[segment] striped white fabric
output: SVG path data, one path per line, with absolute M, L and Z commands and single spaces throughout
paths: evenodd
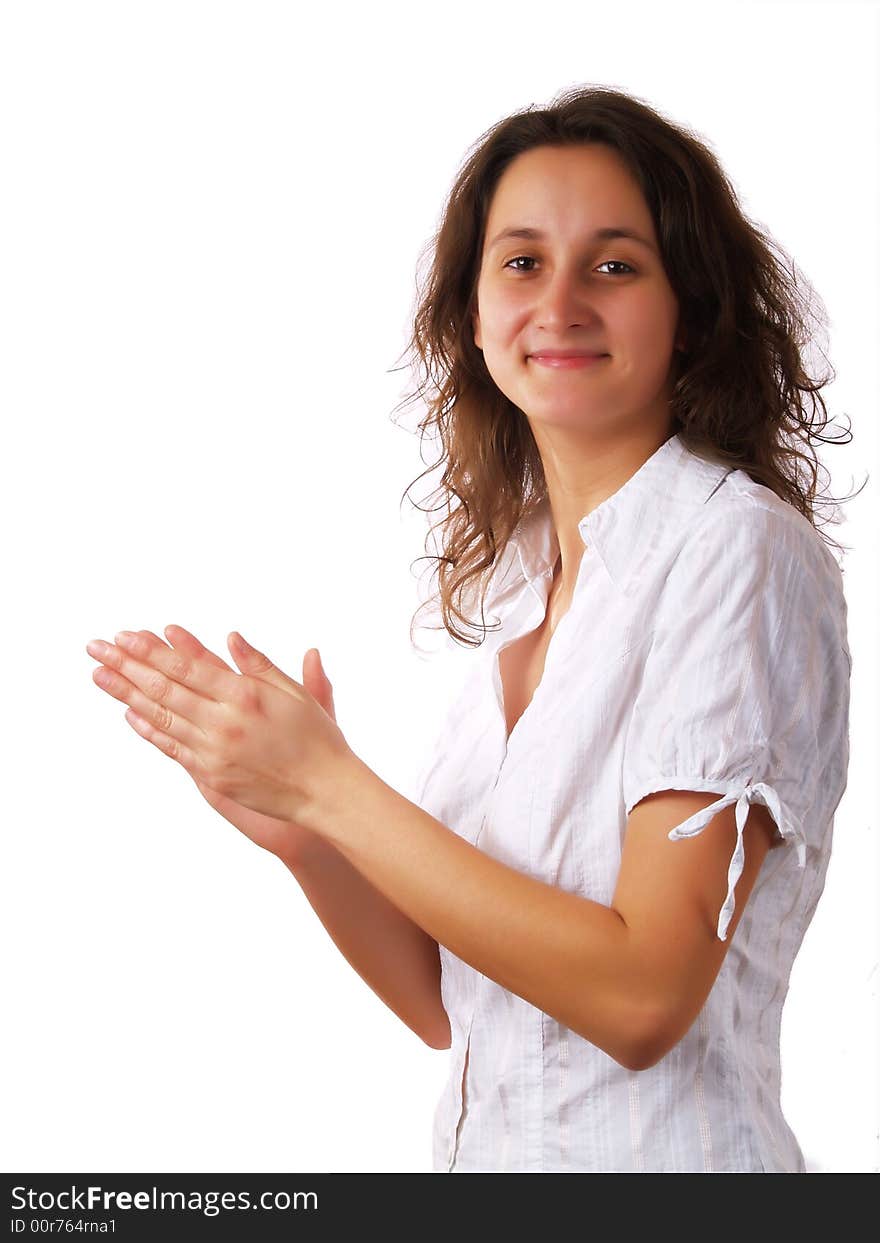
M 502 627 L 490 634 L 450 707 L 417 787 L 419 804 L 471 843 L 517 870 L 607 905 L 613 897 L 628 814 L 645 795 L 663 789 L 711 791 L 719 800 L 668 833 L 672 840 L 704 831 L 717 810 L 734 803 L 740 833 L 730 867 L 728 896 L 718 913 L 718 935 L 725 940 L 742 863 L 742 832 L 751 803 L 767 806 L 778 828 L 778 845 L 767 856 L 706 1004 L 686 1036 L 658 1063 L 645 1071 L 628 1071 L 600 1049 L 441 947 L 442 998 L 451 1023 L 450 1077 L 435 1111 L 433 1165 L 437 1172 L 805 1172 L 802 1152 L 780 1109 L 779 1032 L 791 968 L 822 891 L 831 847 L 834 814 L 845 788 L 848 767 L 850 658 L 841 567 L 807 519 L 745 473 L 705 462 L 673 435 L 620 489 L 581 520 L 585 548 L 573 600 L 550 641 L 542 681 L 507 741 L 497 657 L 499 648 L 542 622 L 559 549 L 547 504 L 518 530 L 503 552 L 485 616 Z

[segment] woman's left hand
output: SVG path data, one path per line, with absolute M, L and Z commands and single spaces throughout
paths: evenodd
M 86 650 L 103 665 L 92 673 L 95 683 L 130 706 L 125 718 L 138 732 L 205 785 L 258 812 L 289 821 L 310 821 L 316 794 L 333 782 L 334 773 L 353 755 L 339 727 L 308 692 L 234 632 L 227 641 L 237 665 L 249 671 L 238 675 L 208 660 L 170 648 L 149 631 L 117 633 L 115 646 L 96 641 L 88 643 Z M 168 627 L 165 633 L 171 635 L 181 627 Z

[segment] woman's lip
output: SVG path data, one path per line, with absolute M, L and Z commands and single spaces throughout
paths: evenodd
M 575 368 L 592 366 L 610 356 L 606 354 L 596 355 L 554 356 L 550 355 L 529 355 L 531 360 L 542 365 L 559 368 Z

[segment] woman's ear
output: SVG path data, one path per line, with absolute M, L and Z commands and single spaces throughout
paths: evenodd
M 474 310 L 472 313 L 472 325 L 475 346 L 482 351 L 479 315 L 478 311 Z

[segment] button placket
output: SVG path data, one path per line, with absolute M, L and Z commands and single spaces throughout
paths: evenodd
M 461 1124 L 466 1114 L 466 1081 L 469 1058 L 470 1040 L 477 1000 L 475 995 L 474 1007 L 466 1030 L 464 1053 L 458 1088 L 459 1088 L 459 1106 L 449 1143 L 447 1161 L 447 1172 L 451 1172 L 459 1146 Z

